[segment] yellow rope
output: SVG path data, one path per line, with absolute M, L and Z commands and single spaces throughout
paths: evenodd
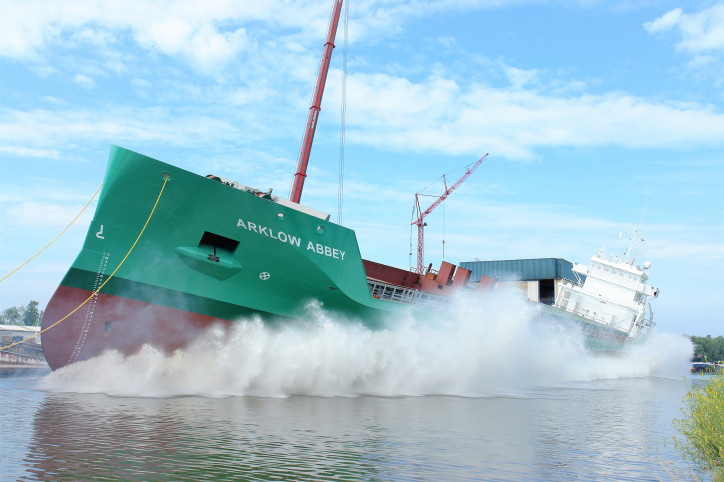
M 54 327 L 72 315 L 77 311 L 95 296 L 115 274 L 124 263 L 135 247 L 145 230 L 153 215 L 167 183 L 169 176 L 166 176 L 160 192 L 154 205 L 143 227 L 133 244 L 120 263 L 105 281 L 82 303 L 67 315 L 48 327 L 29 337 L 6 346 L 0 347 L 0 351 L 4 350 L 36 337 Z
M 0 279 L 0 283 L 1 282 L 17 271 L 28 263 L 40 254 L 60 237 L 81 215 L 93 200 L 100 190 L 103 184 L 101 184 L 93 195 L 83 208 L 67 226 L 49 243 L 38 252 L 22 264 Z

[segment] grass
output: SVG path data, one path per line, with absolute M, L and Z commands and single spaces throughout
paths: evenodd
M 677 448 L 698 473 L 710 477 L 716 482 L 724 482 L 724 371 L 720 370 L 702 385 L 691 389 L 683 398 L 684 405 L 681 410 L 683 418 L 674 420 L 674 425 L 680 435 L 674 437 L 674 443 Z

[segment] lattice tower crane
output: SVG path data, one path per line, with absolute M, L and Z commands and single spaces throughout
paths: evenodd
M 418 216 L 417 220 L 413 221 L 411 225 L 417 225 L 418 229 L 417 264 L 417 274 L 423 274 L 423 257 L 424 235 L 424 218 L 429 214 L 451 194 L 461 183 L 475 171 L 488 155 L 487 152 L 483 157 L 478 160 L 473 166 L 466 170 L 462 177 L 455 182 L 451 187 L 447 188 L 443 194 L 436 200 L 424 211 L 421 210 L 419 199 L 419 193 L 415 193 L 415 205 Z

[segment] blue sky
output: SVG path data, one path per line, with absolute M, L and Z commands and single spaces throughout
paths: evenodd
M 653 307 L 659 330 L 672 333 L 724 335 L 724 305 L 720 292 L 724 268 L 724 2 L 649 0 L 596 1 L 350 0 L 343 224 L 355 230 L 365 258 L 401 267 L 410 266 L 410 216 L 416 191 L 441 194 L 443 173 L 450 183 L 487 151 L 490 158 L 427 220 L 426 262 L 440 263 L 444 238 L 446 260 L 456 263 L 469 260 L 558 257 L 583 263 L 604 244 L 611 254 L 622 254 L 626 244 L 616 234 L 634 230 L 646 205 L 642 228 L 649 240 L 640 256 L 652 262 L 651 283 L 662 290 Z M 110 144 L 123 146 L 203 175 L 212 173 L 288 196 L 333 1 L 77 1 L 5 1 L 0 8 L 0 273 L 6 274 L 52 239 L 77 213 L 101 183 Z M 337 216 L 343 29 L 340 25 L 302 203 Z M 0 309 L 38 299 L 43 307 L 79 250 L 92 214 L 91 208 L 56 244 L 0 285 Z

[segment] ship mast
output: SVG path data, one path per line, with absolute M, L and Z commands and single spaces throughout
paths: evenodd
M 646 199 L 644 207 L 640 221 L 637 227 L 632 234 L 630 239 L 630 243 L 625 253 L 625 262 L 629 263 L 630 260 L 633 264 L 634 258 L 632 255 L 632 251 L 635 245 L 639 241 L 639 234 L 641 231 L 641 227 L 645 213 L 647 205 L 647 197 Z M 643 235 L 640 239 L 640 241 L 642 244 L 646 241 Z
M 321 106 L 322 98 L 330 63 L 337 28 L 342 6 L 343 0 L 335 0 L 329 24 L 327 36 L 317 78 L 316 84 L 306 126 L 296 172 L 294 178 L 289 200 L 296 203 L 300 201 L 313 140 L 317 124 L 318 117 Z
M 418 216 L 417 220 L 413 221 L 411 224 L 417 225 L 418 229 L 417 264 L 417 273 L 422 275 L 423 267 L 424 228 L 426 224 L 423 219 L 429 214 L 453 192 L 468 176 L 472 174 L 488 155 L 487 152 L 483 157 L 478 160 L 473 166 L 466 170 L 462 177 L 454 183 L 451 187 L 446 189 L 444 193 L 423 212 L 420 207 L 418 192 L 415 195 L 415 206 Z

